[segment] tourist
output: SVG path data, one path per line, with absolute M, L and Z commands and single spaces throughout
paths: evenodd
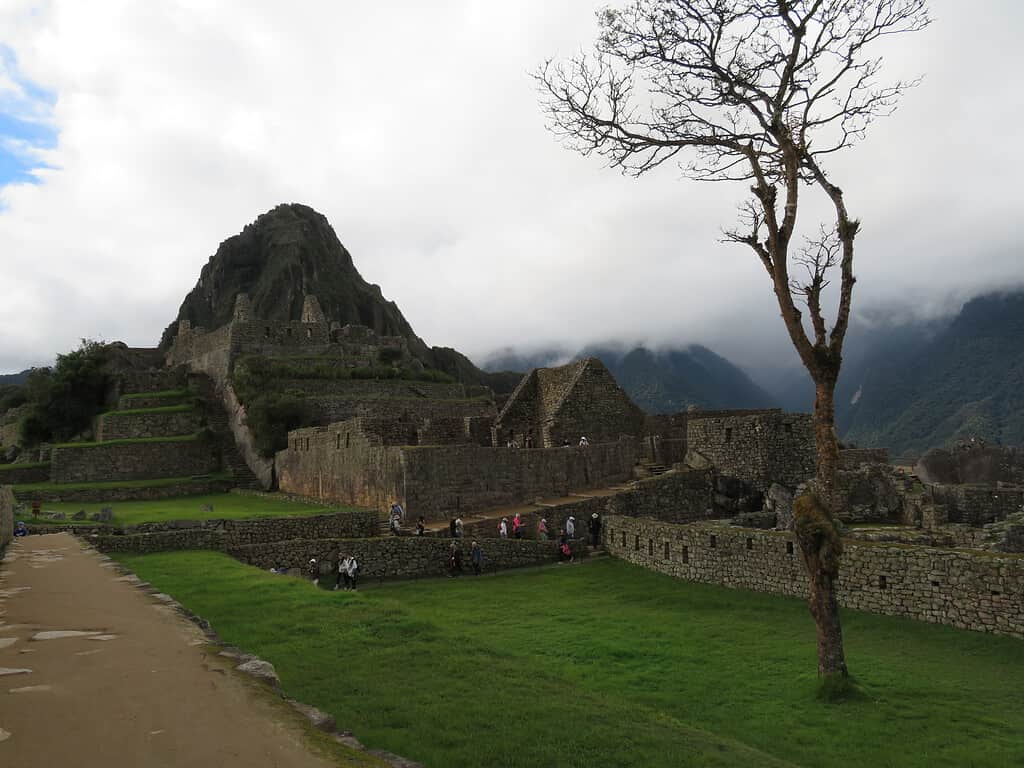
M 535 447 L 534 442 L 533 430 L 531 427 L 524 439 L 524 448 L 531 449 Z
M 516 440 L 514 435 L 514 431 L 510 429 L 507 442 L 506 444 L 507 448 L 518 448 L 518 444 Z
M 563 539 L 559 544 L 558 550 L 560 562 L 574 562 L 574 555 L 570 543 L 566 540 Z
M 448 565 L 449 577 L 453 577 L 461 575 L 462 571 L 462 558 L 461 551 L 458 546 L 457 542 L 453 541 L 450 547 L 448 559 Z
M 401 515 L 397 512 L 393 511 L 390 520 L 390 530 L 392 534 L 398 536 L 401 532 Z
M 541 518 L 541 519 L 538 525 L 538 539 L 545 541 L 549 539 L 549 531 L 547 526 L 547 522 L 545 518 Z
M 14 532 L 14 536 L 19 537 L 23 537 L 28 535 L 28 529 L 26 523 L 22 521 L 18 521 L 15 526 Z
M 601 521 L 598 513 L 594 511 L 589 522 L 589 529 L 591 541 L 591 547 L 596 549 L 600 544 L 600 539 Z
M 319 564 L 315 558 L 311 558 L 307 566 L 308 576 L 314 585 L 319 585 Z
M 455 538 L 460 539 L 463 537 L 463 522 L 459 516 L 455 520 Z
M 357 579 L 360 567 L 355 556 L 349 556 L 346 571 L 348 577 L 347 584 L 347 589 L 353 591 L 357 591 Z
M 564 438 L 562 443 L 562 447 L 571 447 L 571 444 L 568 438 Z
M 508 539 L 508 523 L 507 518 L 503 517 L 500 522 L 499 527 L 499 537 L 503 539 Z
M 471 560 L 475 575 L 479 576 L 481 574 L 483 558 L 483 554 L 482 549 L 477 541 L 473 541 L 471 549 Z
M 454 539 L 456 536 L 456 520 L 454 517 L 450 519 L 449 525 L 450 537 Z
M 581 436 L 579 442 L 579 447 L 584 448 L 588 447 L 590 444 L 588 438 L 585 436 Z
M 398 516 L 400 521 L 404 523 L 405 517 L 405 512 L 402 506 L 398 501 L 393 501 L 390 508 L 391 515 L 393 518 L 396 514 Z
M 346 591 L 350 588 L 350 579 L 348 573 L 351 558 L 349 555 L 345 555 L 339 562 L 338 567 L 338 575 L 335 590 L 337 590 L 339 585 L 343 584 Z
M 416 529 L 416 536 L 421 536 L 425 535 L 425 520 L 423 516 L 420 516 L 417 522 Z
M 521 539 L 523 534 L 522 531 L 523 526 L 521 518 L 518 512 L 514 516 L 512 525 L 513 529 L 513 536 L 517 539 Z
M 565 529 L 568 539 L 575 539 L 575 520 L 574 516 L 569 516 L 568 520 L 567 520 Z

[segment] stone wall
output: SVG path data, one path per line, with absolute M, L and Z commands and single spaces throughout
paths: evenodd
M 13 538 L 14 514 L 15 499 L 11 490 L 8 486 L 0 485 L 0 555 Z
M 136 394 L 122 395 L 119 399 L 117 405 L 117 410 L 132 410 L 167 407 L 180 404 L 193 396 L 187 392 L 183 394 L 171 396 L 162 396 L 143 394 L 140 395 Z
M 130 393 L 144 393 L 183 389 L 186 382 L 186 372 L 184 368 L 129 370 L 117 373 L 119 396 Z
M 92 488 L 72 485 L 65 488 L 54 488 L 43 490 L 20 491 L 16 494 L 20 500 L 25 502 L 38 501 L 45 503 L 57 502 L 106 503 L 172 498 L 191 495 L 205 495 L 226 492 L 231 485 L 231 481 L 221 479 L 199 480 L 182 479 L 181 481 L 165 485 L 141 487 L 112 487 L 104 483 L 101 488 Z
M 548 427 L 546 444 L 559 446 L 566 440 L 575 445 L 582 436 L 587 436 L 591 443 L 614 441 L 624 434 L 639 438 L 643 430 L 644 414 L 618 385 L 610 372 L 597 359 L 588 359 L 574 380 L 569 391 L 553 413 L 553 421 Z
M 0 485 L 7 484 L 11 485 L 41 483 L 47 482 L 50 477 L 50 463 L 33 463 L 31 464 L 17 464 L 0 466 Z
M 595 488 L 630 479 L 636 459 L 636 443 L 624 440 L 616 443 L 594 444 L 587 448 L 523 449 L 489 448 L 472 445 L 415 447 L 402 448 L 405 508 L 414 519 L 422 514 L 427 520 L 446 519 L 449 515 L 511 505 L 546 497 L 563 497 L 571 491 Z
M 358 417 L 369 417 L 394 419 L 403 418 L 419 421 L 437 418 L 453 418 L 495 417 L 496 406 L 488 399 L 446 400 L 428 399 L 413 397 L 402 398 L 358 399 L 328 395 L 315 395 L 304 398 L 319 422 L 326 424 Z
M 682 470 L 639 481 L 630 489 L 608 498 L 606 514 L 649 517 L 665 522 L 682 523 L 711 519 L 724 516 L 714 508 L 714 473 L 708 470 Z
M 117 551 L 142 553 L 194 549 L 210 549 L 225 551 L 241 547 L 298 539 L 340 539 L 370 537 L 377 534 L 379 523 L 377 513 L 369 510 L 358 510 L 302 517 L 237 520 L 178 521 L 142 524 L 126 528 L 93 529 L 88 539 L 101 551 Z
M 95 435 L 97 441 L 142 438 L 162 437 L 191 434 L 197 432 L 203 424 L 201 414 L 195 410 L 186 411 L 161 411 L 145 413 L 114 411 L 98 416 Z
M 775 482 L 791 489 L 814 476 L 816 457 L 812 417 L 807 414 L 784 413 L 779 410 L 694 412 L 687 416 L 687 442 L 689 451 L 695 451 L 712 463 L 720 473 L 743 481 L 764 492 Z
M 257 478 L 262 488 L 267 489 L 273 488 L 276 482 L 274 460 L 264 457 L 256 447 L 255 439 L 247 425 L 245 409 L 234 390 L 230 381 L 224 381 L 220 387 L 214 386 L 219 393 L 223 407 L 227 414 L 229 427 L 236 447 L 243 460 Z M 215 403 L 210 407 L 217 407 Z
M 212 473 L 219 469 L 219 457 L 216 450 L 208 441 L 198 439 L 185 441 L 125 442 L 90 444 L 52 448 L 52 478 L 55 483 L 113 482 L 127 480 L 182 477 Z
M 922 481 L 928 483 L 956 484 L 995 483 L 1000 482 L 1024 485 L 1024 448 L 1001 446 L 988 446 L 981 443 L 973 442 L 958 445 L 951 449 L 932 449 L 925 454 L 916 465 L 915 472 Z
M 1024 488 L 1001 485 L 932 485 L 927 487 L 935 502 L 946 506 L 946 521 L 952 523 L 960 523 L 978 527 L 1004 519 L 1009 515 L 1024 509 Z
M 457 383 L 424 382 L 398 379 L 310 379 L 290 379 L 280 382 L 287 391 L 305 396 L 327 395 L 354 400 L 375 400 L 395 398 L 407 399 L 411 398 L 441 400 L 463 400 L 467 398 L 465 387 Z
M 883 448 L 879 449 L 860 449 L 851 448 L 839 450 L 839 468 L 845 470 L 854 470 L 865 464 L 889 464 L 890 460 L 888 449 Z
M 360 579 L 368 580 L 433 577 L 446 575 L 450 540 L 434 537 L 382 537 L 373 539 L 300 540 L 233 548 L 227 553 L 243 562 L 264 569 L 276 567 L 305 570 L 310 559 L 315 558 L 322 564 L 325 576 L 331 579 L 336 578 L 336 563 L 340 556 L 354 555 L 360 565 Z M 487 540 L 482 543 L 485 572 L 544 564 L 559 559 L 555 542 L 520 540 Z M 463 556 L 463 571 L 468 574 L 473 573 L 469 557 L 470 542 L 463 538 L 460 546 Z
M 336 501 L 341 503 L 386 512 L 392 501 L 405 499 L 405 482 L 400 448 L 383 446 L 379 437 L 366 433 L 358 419 L 322 427 L 305 428 L 289 432 L 289 448 L 275 455 L 275 470 L 280 491 L 313 498 Z
M 846 541 L 838 585 L 839 603 L 848 608 L 1024 638 L 1024 603 L 1019 599 L 1024 587 L 1024 555 L 997 556 L 978 552 Z M 807 598 L 807 576 L 799 549 L 790 533 L 738 528 L 712 523 L 675 525 L 637 518 L 612 516 L 605 520 L 605 546 L 613 556 L 686 580 Z

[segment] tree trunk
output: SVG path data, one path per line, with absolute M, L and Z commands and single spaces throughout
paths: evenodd
M 819 675 L 848 674 L 845 658 L 835 581 L 838 577 L 839 556 L 823 558 L 821 549 L 809 549 L 802 540 L 801 547 L 810 579 L 809 609 L 816 623 L 819 664 Z M 840 501 L 837 485 L 837 474 L 839 457 L 834 418 L 834 393 L 836 377 L 827 375 L 816 383 L 816 398 L 814 410 L 814 422 L 817 457 L 816 485 L 819 502 L 824 506 L 830 521 L 834 524 L 838 517 Z M 835 534 L 837 541 L 839 534 L 836 529 Z

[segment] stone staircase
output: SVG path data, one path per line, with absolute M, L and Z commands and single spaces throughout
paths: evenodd
M 231 473 L 237 487 L 249 489 L 261 489 L 262 486 L 239 452 L 229 425 L 228 417 L 213 381 L 206 375 L 193 375 L 202 404 L 207 426 L 211 431 L 219 447 L 223 469 Z
M 649 476 L 659 476 L 669 471 L 669 468 L 662 464 L 645 460 L 640 463 L 640 467 L 643 473 Z

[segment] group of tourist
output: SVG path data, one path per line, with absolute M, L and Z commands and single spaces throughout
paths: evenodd
M 448 577 L 456 577 L 462 575 L 463 571 L 462 564 L 462 553 L 457 541 L 452 541 L 449 550 L 447 565 Z M 474 574 L 478 576 L 482 573 L 484 554 L 479 542 L 474 540 L 471 545 L 470 560 Z
M 358 575 L 360 570 L 360 565 L 354 555 L 347 554 L 339 559 L 336 571 L 334 575 L 335 579 L 333 589 L 337 590 L 343 587 L 345 591 L 356 591 Z M 309 577 L 314 585 L 319 585 L 321 576 L 321 564 L 314 558 L 310 558 L 307 567 Z M 281 573 L 285 572 L 282 568 Z M 271 569 L 276 572 L 276 569 Z
M 532 427 L 523 438 L 522 448 L 531 449 L 535 447 L 535 441 Z M 508 435 L 506 442 L 506 447 L 512 449 L 521 447 L 515 436 L 514 430 L 510 429 Z M 578 447 L 584 448 L 590 445 L 589 439 L 585 436 L 581 436 L 578 443 Z M 562 443 L 562 447 L 571 447 L 571 443 L 569 439 L 565 438 Z

